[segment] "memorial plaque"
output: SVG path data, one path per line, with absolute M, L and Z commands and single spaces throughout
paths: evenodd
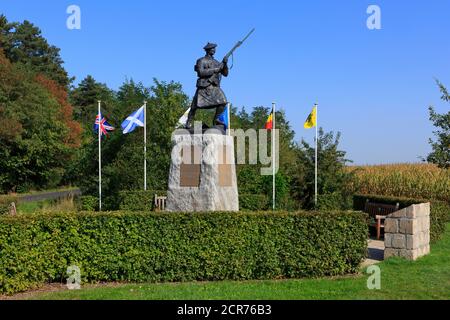
M 180 167 L 180 187 L 199 187 L 200 183 L 201 163 L 200 165 L 201 159 L 201 148 L 193 146 L 186 146 L 188 147 L 183 147 L 182 152 L 182 158 L 183 160 Z
M 232 156 L 230 148 L 227 148 L 227 146 L 223 146 L 223 148 L 219 150 L 219 169 L 218 167 L 219 175 L 219 186 L 224 187 L 231 187 L 232 185 L 232 160 L 230 157 Z

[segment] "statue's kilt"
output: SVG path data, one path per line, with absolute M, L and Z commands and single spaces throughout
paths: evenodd
M 216 106 L 226 104 L 227 100 L 224 93 L 221 88 L 211 85 L 206 88 L 198 88 L 195 94 L 192 104 L 194 106 L 201 109 L 206 109 L 216 107 Z

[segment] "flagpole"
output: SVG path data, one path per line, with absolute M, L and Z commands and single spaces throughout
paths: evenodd
M 275 209 L 275 191 L 276 193 L 275 186 L 275 137 L 276 121 L 275 123 L 276 116 L 276 112 L 275 107 L 276 109 L 276 105 L 273 101 L 272 106 L 272 116 L 273 126 L 271 134 L 272 136 L 272 152 L 271 150 L 272 158 L 272 168 L 273 178 L 272 180 L 273 188 L 272 196 L 273 204 L 272 206 L 274 211 Z
M 147 189 L 147 164 L 146 160 L 147 146 L 147 142 L 146 123 L 146 113 L 147 101 L 144 101 L 144 191 L 148 190 Z
M 316 102 L 315 106 L 316 110 L 316 129 L 315 148 L 315 207 L 317 210 L 317 200 L 318 188 L 317 184 L 318 168 L 318 120 L 318 105 Z
M 101 116 L 100 118 L 101 110 L 101 100 L 98 100 L 98 140 L 99 160 L 98 166 L 99 178 L 99 211 L 103 210 L 102 209 L 102 197 L 101 178 Z
M 227 131 L 228 129 L 228 133 L 229 137 L 231 134 L 231 130 L 230 132 L 231 126 L 231 118 L 230 107 L 230 103 L 228 102 L 227 106 L 227 110 L 228 116 L 227 114 L 228 120 L 228 126 Z

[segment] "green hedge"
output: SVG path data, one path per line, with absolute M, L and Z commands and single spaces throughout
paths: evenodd
M 353 195 L 353 206 L 354 210 L 364 210 L 365 204 L 367 199 L 372 202 L 391 204 L 399 203 L 401 209 L 408 207 L 414 204 L 425 203 L 430 202 L 431 209 L 430 216 L 430 234 L 431 242 L 434 242 L 440 239 L 444 232 L 450 215 L 450 204 L 443 201 L 420 199 L 413 199 L 409 198 L 395 197 L 372 195 Z
M 77 214 L 39 214 L 13 217 L 5 216 L 0 217 L 0 293 L 12 293 L 35 287 L 47 282 L 64 282 L 67 277 L 66 272 L 68 265 L 80 266 L 82 282 L 115 281 L 149 282 L 158 281 L 171 281 L 267 279 L 331 276 L 356 272 L 367 251 L 367 217 L 359 212 L 295 213 L 200 213 L 196 214 L 124 212 L 91 213 L 85 212 Z
M 239 194 L 239 206 L 240 210 L 244 210 L 259 211 L 267 210 L 269 209 L 271 205 L 271 201 L 270 201 L 268 196 L 261 194 Z
M 167 196 L 167 191 L 148 190 L 146 191 L 125 191 L 119 192 L 119 208 L 116 209 L 127 211 L 148 211 L 153 210 L 154 206 L 154 197 L 156 193 L 159 196 Z
M 162 196 L 166 196 L 168 192 L 164 191 L 149 190 L 147 191 L 125 191 L 119 192 L 119 198 L 118 202 L 120 206 L 114 209 L 117 209 L 127 211 L 148 211 L 153 209 L 154 194 L 157 194 Z M 239 204 L 240 210 L 261 211 L 270 209 L 270 200 L 266 195 L 240 194 L 239 197 Z

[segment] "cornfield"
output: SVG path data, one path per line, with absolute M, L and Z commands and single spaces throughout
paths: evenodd
M 406 197 L 411 198 L 430 199 L 450 201 L 450 170 L 441 169 L 434 165 L 430 164 L 393 164 L 391 165 L 357 166 L 348 167 L 347 170 L 354 173 L 354 178 L 352 182 L 351 189 L 354 193 Z

